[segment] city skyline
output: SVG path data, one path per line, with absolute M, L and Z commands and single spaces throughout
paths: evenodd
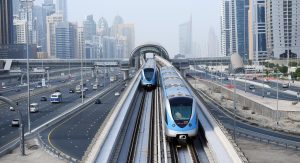
M 185 2 L 177 0 L 173 1 L 169 0 L 163 2 L 156 0 L 151 2 L 134 0 L 126 1 L 113 0 L 111 1 L 101 1 L 91 0 L 85 1 L 86 3 L 75 2 L 68 0 L 68 19 L 72 22 L 76 21 L 79 23 L 85 19 L 87 15 L 93 14 L 95 21 L 103 17 L 108 21 L 109 26 L 113 24 L 114 17 L 118 15 L 122 16 L 125 22 L 129 22 L 135 24 L 136 42 L 136 46 L 148 42 L 156 42 L 166 47 L 171 56 L 173 56 L 179 53 L 178 40 L 179 39 L 178 32 L 178 25 L 187 20 L 192 14 L 193 18 L 193 41 L 200 45 L 203 53 L 207 54 L 207 43 L 208 37 L 207 33 L 209 32 L 210 27 L 213 27 L 217 36 L 219 36 L 218 23 L 219 25 L 219 1 L 217 0 L 208 1 L 203 6 L 200 1 L 192 0 Z M 36 0 L 35 3 L 39 5 L 44 1 L 42 0 Z M 105 6 L 102 9 L 101 6 Z M 145 8 L 142 6 L 148 6 Z M 156 34 L 150 34 L 152 33 L 158 33 Z

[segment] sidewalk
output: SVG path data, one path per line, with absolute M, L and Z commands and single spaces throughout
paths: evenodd
M 19 147 L 18 149 L 17 147 L 11 154 L 8 154 L 0 158 L 0 162 L 3 163 L 68 163 L 65 161 L 61 160 L 56 157 L 52 156 L 44 151 L 41 147 L 36 139 L 34 139 L 32 140 L 26 141 L 25 148 L 26 156 L 21 156 Z

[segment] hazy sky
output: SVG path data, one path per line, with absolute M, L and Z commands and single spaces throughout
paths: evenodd
M 136 45 L 137 45 L 147 42 L 156 42 L 161 44 L 167 49 L 171 56 L 178 53 L 178 25 L 189 20 L 191 15 L 193 19 L 193 40 L 201 45 L 201 51 L 204 52 L 207 44 L 206 41 L 207 40 L 210 26 L 214 28 L 217 35 L 219 35 L 219 24 L 220 10 L 219 8 L 220 0 L 68 0 L 68 17 L 71 22 L 80 22 L 85 19 L 86 15 L 93 14 L 96 22 L 102 15 L 108 22 L 111 26 L 114 17 L 117 15 L 121 15 L 126 23 L 132 23 L 135 25 Z M 40 4 L 45 0 L 36 0 L 36 4 Z

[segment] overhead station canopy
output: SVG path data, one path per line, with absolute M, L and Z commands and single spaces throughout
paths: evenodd
M 130 61 L 131 65 L 134 65 L 134 62 L 136 58 L 141 58 L 139 57 L 143 56 L 145 60 L 146 54 L 147 53 L 154 53 L 152 54 L 160 56 L 167 60 L 169 60 L 169 56 L 168 53 L 165 48 L 158 44 L 152 43 L 147 43 L 149 44 L 144 44 L 137 47 L 133 50 L 130 57 Z

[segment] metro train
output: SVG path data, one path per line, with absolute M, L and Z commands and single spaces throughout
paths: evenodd
M 183 81 L 182 77 L 178 74 L 174 68 L 169 66 L 165 66 L 160 69 L 160 84 L 162 88 L 162 99 L 164 122 L 165 127 L 166 131 L 166 136 L 168 141 L 181 141 L 186 142 L 191 139 L 197 136 L 198 130 L 198 120 L 196 112 L 196 103 Z
M 148 89 L 152 89 L 156 88 L 157 84 L 157 76 L 156 61 L 153 59 L 148 58 L 143 68 L 141 75 L 141 84 L 143 88 Z

